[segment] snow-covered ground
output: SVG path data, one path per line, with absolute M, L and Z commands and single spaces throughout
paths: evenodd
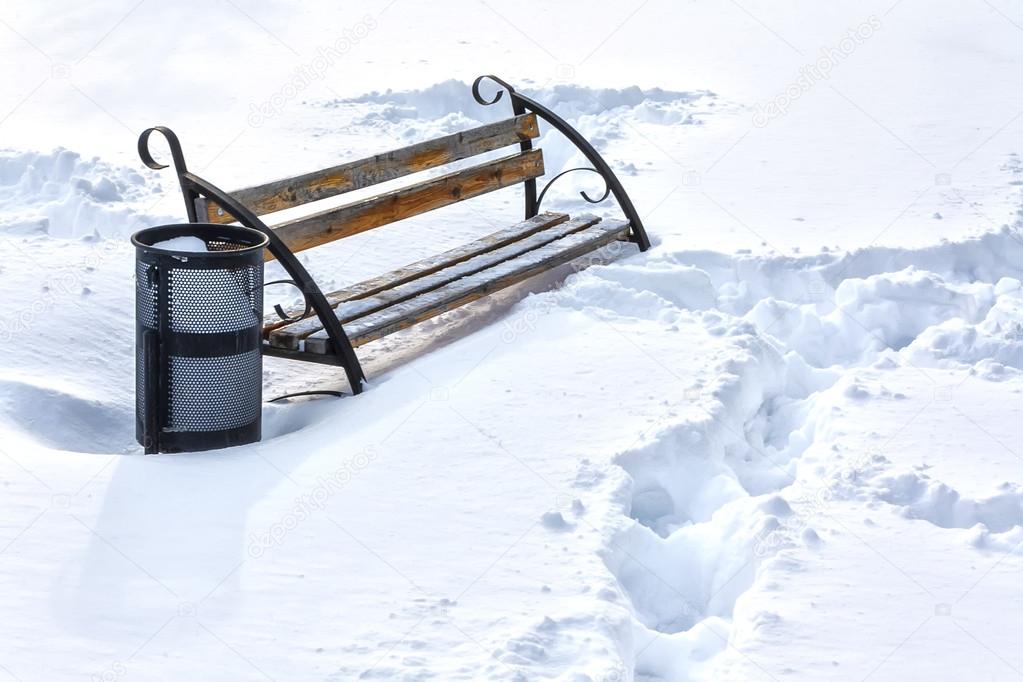
M 559 680 L 571 681 L 1015 679 L 1023 674 L 1020 646 L 1023 555 L 1023 235 L 1019 231 L 1023 177 L 1023 0 L 789 1 L 457 2 L 286 3 L 272 0 L 39 2 L 9 0 L 0 9 L 0 385 L 0 672 L 14 680 L 230 679 Z M 266 404 L 263 443 L 210 454 L 143 457 L 134 441 L 133 230 L 185 217 L 172 177 L 145 169 L 134 154 L 137 133 L 155 123 L 177 130 L 191 168 L 225 187 L 239 186 L 378 152 L 493 120 L 507 111 L 475 105 L 467 83 L 493 72 L 554 107 L 594 141 L 620 175 L 656 244 L 578 273 L 569 267 L 364 349 L 370 389 L 358 398 Z M 520 215 L 520 194 L 508 190 L 308 252 L 301 258 L 328 291 L 509 225 Z M 338 370 L 266 360 L 265 393 L 344 386 Z M 581 161 L 554 132 L 541 139 L 550 176 Z M 548 207 L 574 213 L 591 178 L 568 176 Z

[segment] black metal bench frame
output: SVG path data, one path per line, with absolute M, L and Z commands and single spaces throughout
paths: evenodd
M 143 163 L 150 168 L 158 170 L 169 167 L 156 161 L 148 148 L 151 133 L 158 132 L 166 139 L 183 196 L 189 221 L 195 223 L 204 222 L 206 202 L 212 201 L 238 223 L 265 233 L 269 239 L 268 249 L 292 279 L 286 281 L 300 288 L 305 297 L 305 311 L 300 317 L 316 316 L 329 337 L 333 352 L 321 356 L 273 347 L 264 339 L 262 351 L 266 355 L 337 365 L 343 368 L 353 392 L 360 393 L 366 378 L 351 342 L 328 299 L 283 239 L 252 210 L 227 192 L 188 170 L 179 139 L 171 129 L 162 126 L 146 129 L 138 138 L 138 152 Z M 629 239 L 644 252 L 651 245 L 642 222 L 631 200 L 615 174 L 594 147 L 567 122 L 551 110 L 533 99 L 520 93 L 505 81 L 493 75 L 483 75 L 472 84 L 473 98 L 482 106 L 494 105 L 508 95 L 514 115 L 534 114 L 563 135 L 582 153 L 592 166 L 570 169 L 555 176 L 537 193 L 536 176 L 523 181 L 526 220 L 538 216 L 544 198 L 553 183 L 566 174 L 578 171 L 594 172 L 604 179 L 606 191 L 596 199 L 581 191 L 582 198 L 589 203 L 600 203 L 613 195 L 629 225 Z M 489 80 L 499 87 L 489 100 L 480 91 L 481 83 Z M 523 153 L 533 150 L 532 138 L 521 138 L 520 149 Z M 288 323 L 298 319 L 290 318 L 278 307 L 277 314 Z

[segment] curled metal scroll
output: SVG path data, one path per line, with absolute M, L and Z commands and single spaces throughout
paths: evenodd
M 170 149 L 175 169 L 179 175 L 187 171 L 181 146 L 176 134 L 170 129 L 164 126 L 155 126 L 142 131 L 138 139 L 137 147 L 140 158 L 146 166 L 154 170 L 160 170 L 168 167 L 168 165 L 157 162 L 154 158 L 149 148 L 149 140 L 152 132 L 159 132 L 166 140 Z
M 299 289 L 303 296 L 304 304 L 304 310 L 300 315 L 294 316 L 288 316 L 280 304 L 274 305 L 274 310 L 281 320 L 287 323 L 296 322 L 309 316 L 311 311 L 311 303 L 307 294 L 298 283 L 293 280 L 286 279 L 284 280 L 277 280 L 264 283 L 263 287 L 280 284 L 289 284 Z
M 583 155 L 592 166 L 591 170 L 604 178 L 607 188 L 602 200 L 612 193 L 629 222 L 631 230 L 631 238 L 643 252 L 651 246 L 643 223 L 630 198 L 614 172 L 593 145 L 565 120 L 548 107 L 517 91 L 505 80 L 490 74 L 477 77 L 472 86 L 472 93 L 476 102 L 483 106 L 489 106 L 501 101 L 506 93 L 511 101 L 513 112 L 517 117 L 530 111 L 567 138 Z M 540 201 L 536 194 L 535 178 L 525 182 L 525 211 L 527 219 L 538 214 Z M 479 88 L 484 81 L 489 81 L 500 87 L 491 98 L 484 97 Z M 531 148 L 531 140 L 523 140 L 521 144 L 523 151 Z M 583 198 L 592 203 L 596 203 L 584 193 Z M 552 184 L 557 177 L 550 181 L 544 191 Z
M 583 171 L 595 173 L 604 180 L 605 187 L 603 195 L 599 198 L 595 199 L 590 197 L 585 191 L 580 191 L 580 194 L 585 201 L 592 204 L 597 204 L 606 200 L 611 195 L 611 188 L 606 178 L 597 169 L 586 167 L 578 167 L 563 171 L 551 179 L 544 187 L 537 200 L 537 209 L 539 209 L 547 192 L 556 181 L 567 174 L 579 171 Z
M 170 150 L 175 171 L 178 178 L 190 223 L 199 221 L 195 206 L 195 200 L 198 195 L 190 189 L 185 179 L 188 173 L 180 141 L 174 132 L 166 126 L 156 126 L 144 130 L 138 138 L 137 149 L 141 160 L 149 168 L 155 170 L 165 169 L 169 166 L 156 161 L 149 147 L 149 141 L 153 132 L 158 132 L 165 138 Z
M 514 88 L 504 80 L 492 75 L 484 75 L 477 78 L 472 85 L 472 93 L 474 98 L 477 103 L 483 106 L 490 106 L 502 100 L 505 90 L 511 95 L 515 94 Z M 483 97 L 480 91 L 480 85 L 484 80 L 489 80 L 499 85 L 500 87 L 492 99 L 487 99 Z

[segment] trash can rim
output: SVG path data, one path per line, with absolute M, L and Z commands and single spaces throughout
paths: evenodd
M 151 253 L 193 258 L 222 258 L 226 256 L 241 256 L 267 247 L 269 240 L 268 236 L 258 230 L 242 226 L 207 223 L 177 223 L 172 224 L 153 226 L 135 232 L 131 237 L 131 242 L 135 247 Z M 243 245 L 243 248 L 226 251 L 180 251 L 155 247 L 153 243 L 176 237 L 192 236 L 211 241 L 211 232 L 215 232 L 217 237 L 224 241 L 229 241 Z

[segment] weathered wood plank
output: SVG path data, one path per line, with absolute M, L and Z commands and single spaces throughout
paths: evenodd
M 538 137 L 539 129 L 535 115 L 530 113 L 439 138 L 422 142 L 400 149 L 324 169 L 229 192 L 236 199 L 258 215 L 262 215 L 298 206 L 447 164 Z M 206 205 L 207 222 L 228 223 L 234 220 L 211 200 Z
M 451 173 L 358 202 L 323 211 L 278 225 L 273 228 L 294 253 L 443 207 L 543 175 L 544 169 L 542 151 L 531 150 Z
M 390 287 L 396 286 L 462 262 L 472 257 L 507 245 L 544 229 L 568 220 L 569 215 L 561 213 L 546 212 L 466 244 L 416 262 L 398 269 L 326 294 L 327 299 L 333 308 L 344 301 L 370 296 Z M 265 337 L 270 331 L 290 325 L 273 314 L 265 316 L 263 331 Z M 288 318 L 293 318 L 302 313 L 302 309 L 294 309 L 287 312 Z M 318 318 L 312 316 L 302 324 L 318 324 Z
M 630 227 L 625 221 L 605 221 L 502 263 L 481 273 L 460 279 L 427 293 L 407 300 L 356 320 L 345 328 L 353 346 L 359 346 L 431 318 L 585 255 L 614 241 L 627 238 Z M 329 340 L 325 332 L 321 331 L 307 338 L 304 343 L 304 352 L 322 354 L 328 352 Z
M 375 294 L 341 302 L 335 309 L 338 318 L 345 324 L 441 287 L 456 280 L 474 275 L 505 261 L 510 260 L 592 226 L 601 220 L 595 216 L 582 216 L 545 229 L 500 248 L 488 251 L 405 283 L 387 288 Z M 271 346 L 286 349 L 298 349 L 302 340 L 322 329 L 318 318 L 310 318 L 271 332 L 269 339 Z
M 569 220 L 570 216 L 564 213 L 547 212 L 463 245 L 383 275 L 378 276 L 351 287 L 327 294 L 328 300 L 334 308 L 342 302 L 368 296 L 419 277 L 432 274 L 437 271 L 457 264 L 475 256 L 504 247 L 541 231 Z

